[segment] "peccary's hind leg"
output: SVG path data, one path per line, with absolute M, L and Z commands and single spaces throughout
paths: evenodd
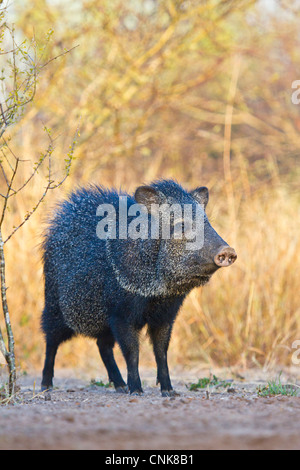
M 170 378 L 169 373 L 167 359 L 167 352 L 171 335 L 172 325 L 167 325 L 157 327 L 153 327 L 149 326 L 148 331 L 153 347 L 154 352 L 157 365 L 157 383 L 160 383 L 162 396 L 169 396 L 177 394 L 172 387 Z
M 112 334 L 108 329 L 100 335 L 97 340 L 97 344 L 99 351 L 100 355 L 107 370 L 108 374 L 109 381 L 113 383 L 115 388 L 117 392 L 122 393 L 128 393 L 128 388 L 122 377 L 115 360 L 113 352 L 113 348 L 115 344 L 115 340 Z
M 48 315 L 46 311 L 44 311 L 42 319 L 42 328 L 45 334 L 46 342 L 46 354 L 43 372 L 42 375 L 41 391 L 49 390 L 53 388 L 54 366 L 56 354 L 59 346 L 61 343 L 70 339 L 74 336 L 74 332 L 63 323 L 59 315 L 52 316 Z
M 42 378 L 41 389 L 43 391 L 52 389 L 53 387 L 54 366 L 55 358 L 59 344 L 57 342 L 47 341 L 46 344 L 46 355 L 43 372 Z

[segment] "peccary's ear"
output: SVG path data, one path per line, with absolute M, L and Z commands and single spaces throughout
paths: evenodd
M 209 200 L 209 192 L 207 187 L 199 187 L 195 189 L 190 193 L 194 198 L 195 200 L 206 208 L 207 205 Z
M 152 204 L 161 204 L 162 202 L 162 193 L 159 191 L 150 186 L 141 186 L 136 189 L 135 194 L 134 196 L 137 203 L 145 205 L 149 210 Z

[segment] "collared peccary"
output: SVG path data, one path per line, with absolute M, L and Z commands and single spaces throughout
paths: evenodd
M 58 345 L 78 334 L 96 338 L 100 354 L 108 373 L 109 380 L 118 392 L 143 393 L 138 369 L 139 351 L 139 331 L 147 325 L 157 365 L 157 378 L 163 396 L 170 396 L 173 392 L 168 370 L 167 353 L 173 324 L 184 298 L 193 288 L 207 283 L 214 272 L 223 266 L 230 266 L 237 257 L 235 251 L 217 234 L 208 221 L 205 210 L 208 200 L 208 190 L 204 186 L 188 192 L 173 180 L 161 180 L 150 185 L 138 187 L 134 196 L 96 186 L 77 190 L 68 199 L 61 203 L 48 227 L 43 244 L 43 254 L 45 285 L 45 306 L 42 317 L 42 326 L 46 339 L 46 356 L 42 382 L 42 390 L 51 389 L 54 372 L 54 363 Z M 127 365 L 128 376 L 127 385 L 123 379 L 114 358 L 113 349 L 115 342 L 119 344 Z M 163 236 L 161 207 L 182 209 L 169 211 L 169 236 Z M 106 236 L 100 237 L 103 220 L 107 226 Z M 199 246 L 189 246 L 199 234 Z M 181 237 L 175 237 L 175 229 L 179 223 Z M 185 217 L 185 208 L 190 208 L 190 218 Z M 136 207 L 146 208 L 141 219 L 142 209 L 136 212 Z M 195 223 L 196 216 L 200 217 L 201 224 Z M 135 228 L 129 236 L 131 222 Z M 126 219 L 120 222 L 125 213 Z M 143 223 L 145 231 L 140 230 Z

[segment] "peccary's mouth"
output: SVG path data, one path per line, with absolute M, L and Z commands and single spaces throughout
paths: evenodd
M 199 283 L 201 285 L 208 283 L 211 277 L 211 274 L 201 274 L 203 275 L 196 276 L 192 278 L 192 282 L 197 283 Z
M 189 279 L 192 284 L 199 285 L 203 285 L 209 282 L 213 274 L 219 269 L 217 266 L 213 265 L 207 265 L 205 266 L 201 266 L 201 272 L 198 265 L 198 272 L 196 272 L 190 273 L 190 279 Z M 195 269 L 194 267 L 193 272 Z
M 197 275 L 190 276 L 187 280 L 186 278 L 179 277 L 175 279 L 173 277 L 173 281 L 177 286 L 181 286 L 183 288 L 185 285 L 187 288 L 191 288 L 204 285 L 210 281 L 211 275 L 205 274 Z
M 191 275 L 191 277 L 196 278 L 211 277 L 219 268 L 218 266 L 210 264 L 202 266 L 200 266 L 200 270 L 198 265 L 197 269 L 193 268 L 193 271 L 197 271 Z

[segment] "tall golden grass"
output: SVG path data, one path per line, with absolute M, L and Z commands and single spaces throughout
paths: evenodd
M 299 276 L 298 272 L 300 264 L 299 209 L 299 195 L 291 194 L 286 188 L 278 185 L 270 188 L 265 187 L 256 194 L 246 197 L 240 202 L 235 234 L 226 213 L 226 209 L 217 198 L 213 208 L 215 223 L 226 240 L 233 242 L 238 254 L 238 260 L 235 266 L 230 269 L 218 272 L 207 287 L 192 292 L 186 303 L 175 330 L 175 343 L 183 355 L 191 359 L 203 358 L 212 364 L 250 366 L 260 365 L 271 366 L 278 364 L 291 364 L 292 343 L 300 334 Z

